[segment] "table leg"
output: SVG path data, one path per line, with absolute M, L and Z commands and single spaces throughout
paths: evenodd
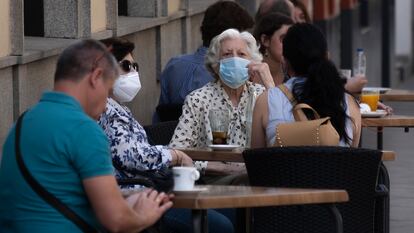
M 336 224 L 336 232 L 339 233 L 343 233 L 343 221 L 341 213 L 340 213 L 335 204 L 329 204 L 327 206 L 331 212 L 334 218 L 334 220 Z
M 382 150 L 383 148 L 383 127 L 377 127 L 377 148 L 378 150 Z
M 247 221 L 248 217 L 247 216 L 248 210 L 245 208 L 237 208 L 236 211 L 236 221 L 237 223 L 235 227 L 235 232 L 238 233 L 245 233 L 249 232 L 248 228 L 250 224 L 248 223 L 251 223 Z
M 193 225 L 193 229 L 194 233 L 208 233 L 208 227 L 207 210 L 201 209 L 193 209 L 192 211 Z

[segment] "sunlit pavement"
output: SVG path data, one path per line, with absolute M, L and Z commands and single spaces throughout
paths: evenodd
M 410 233 L 414 232 L 414 128 L 407 133 L 401 128 L 384 128 L 384 150 L 391 150 L 396 152 L 397 156 L 395 161 L 390 161 L 385 163 L 390 175 L 391 185 L 391 212 L 390 233 Z M 399 115 L 414 115 L 414 102 L 387 102 L 386 104 L 391 106 L 394 108 L 394 112 Z M 376 148 L 376 131 L 373 129 L 363 129 L 363 142 L 362 146 L 366 148 Z M 414 90 L 414 76 L 402 84 L 393 88 L 406 89 L 410 89 Z

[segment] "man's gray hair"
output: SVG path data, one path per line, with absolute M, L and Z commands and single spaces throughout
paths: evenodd
M 247 46 L 247 50 L 250 56 L 252 61 L 261 62 L 263 58 L 259 50 L 258 46 L 254 37 L 248 31 L 240 32 L 236 29 L 227 29 L 217 36 L 212 39 L 210 46 L 205 59 L 205 63 L 207 70 L 211 72 L 215 78 L 219 78 L 218 77 L 214 69 L 217 67 L 220 61 L 220 52 L 223 41 L 227 39 L 234 39 L 239 38 L 246 42 Z
M 85 75 L 91 72 L 96 68 L 99 67 L 103 69 L 103 74 L 104 78 L 111 76 L 117 76 L 118 72 L 117 68 L 118 66 L 113 56 L 101 42 L 91 39 L 85 39 L 76 42 L 67 47 L 60 55 L 57 62 L 55 74 L 55 82 L 62 80 L 78 81 Z

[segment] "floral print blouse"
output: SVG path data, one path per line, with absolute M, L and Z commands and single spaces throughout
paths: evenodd
M 208 114 L 210 109 L 227 109 L 230 113 L 230 119 L 227 143 L 239 145 L 244 147 L 249 146 L 251 129 L 253 107 L 256 97 L 262 93 L 265 89 L 262 85 L 247 81 L 237 107 L 233 105 L 228 95 L 225 91 L 221 82 L 217 80 L 207 84 L 203 87 L 192 92 L 186 97 L 182 110 L 182 115 L 176 128 L 173 136 L 170 142 L 170 146 L 176 148 L 192 148 L 196 147 L 201 148 L 206 147 L 212 143 L 212 137 L 210 124 Z M 205 169 L 207 162 L 202 163 L 198 162 L 194 165 L 200 169 Z
M 111 98 L 108 98 L 105 112 L 100 117 L 98 123 L 103 129 L 109 140 L 112 159 L 115 168 L 115 174 L 116 178 L 133 178 L 136 170 L 147 170 L 158 169 L 164 166 L 169 166 L 172 158 L 168 147 L 164 146 L 153 146 L 149 144 L 146 133 L 142 126 L 136 121 L 131 112 L 126 106 L 120 104 Z

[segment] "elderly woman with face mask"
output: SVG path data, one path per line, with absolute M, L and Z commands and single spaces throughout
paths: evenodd
M 134 44 L 126 40 L 118 38 L 111 38 L 102 41 L 108 48 L 119 63 L 119 69 L 120 76 L 114 83 L 112 92 L 107 100 L 106 110 L 101 116 L 98 122 L 103 129 L 110 142 L 112 158 L 112 161 L 115 168 L 115 176 L 118 178 L 133 178 L 137 170 L 141 170 L 158 169 L 165 166 L 181 165 L 188 166 L 193 166 L 192 160 L 183 152 L 160 145 L 153 146 L 148 143 L 147 136 L 143 128 L 134 117 L 129 109 L 123 104 L 132 101 L 141 88 L 138 65 L 132 56 L 132 52 L 134 49 Z M 191 211 L 187 209 L 177 209 L 173 208 L 166 212 L 163 222 L 170 231 L 180 233 L 187 233 L 192 231 Z M 234 231 L 233 226 L 229 219 L 223 215 L 213 210 L 209 210 L 208 213 L 210 232 L 216 232 L 231 233 Z
M 212 143 L 212 131 L 208 115 L 211 109 L 216 109 L 228 111 L 230 116 L 227 137 L 227 143 L 247 147 L 249 146 L 252 111 L 256 97 L 262 93 L 266 87 L 273 87 L 274 83 L 267 64 L 261 62 L 262 56 L 259 51 L 254 37 L 248 32 L 240 32 L 234 29 L 228 29 L 223 32 L 212 40 L 206 56 L 206 67 L 212 74 L 215 80 L 207 84 L 203 87 L 192 92 L 187 96 L 183 106 L 183 112 L 169 146 L 179 148 L 206 147 Z M 238 166 L 220 163 L 221 162 L 210 162 L 207 167 L 207 162 L 196 162 L 196 166 L 202 171 L 223 174 L 234 174 L 244 170 L 244 166 Z M 257 80 L 261 80 L 264 86 L 250 82 L 249 77 Z

